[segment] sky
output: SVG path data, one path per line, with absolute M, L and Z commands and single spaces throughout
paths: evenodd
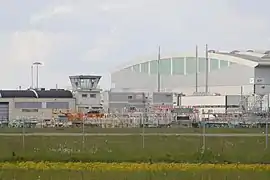
M 222 50 L 251 49 L 270 49 L 270 13 L 268 9 L 270 1 L 264 0 L 251 1 L 237 0 L 106 0 L 11 0 L 7 1 L 0 1 L 0 72 L 1 78 L 0 89 L 28 88 L 31 84 L 31 64 L 36 61 L 44 63 L 39 69 L 39 87 L 55 88 L 56 84 L 62 88 L 70 87 L 68 75 L 88 74 L 103 75 L 100 86 L 106 89 L 110 88 L 110 74 L 115 68 L 134 60 L 139 57 L 148 56 L 156 53 L 159 45 L 161 46 L 161 54 L 167 55 L 171 52 L 192 52 L 197 44 L 201 51 L 207 42 L 210 49 Z

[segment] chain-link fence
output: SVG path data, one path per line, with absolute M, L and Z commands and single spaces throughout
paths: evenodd
M 36 123 L 27 118 L 23 118 L 18 121 L 11 123 L 17 123 L 17 126 L 10 126 L 0 129 L 0 137 L 2 146 L 0 156 L 1 160 L 19 160 L 17 159 L 32 160 L 75 161 L 137 161 L 147 161 L 197 162 L 199 161 L 216 162 L 270 162 L 268 143 L 268 118 L 264 117 L 258 122 L 232 122 L 218 121 L 220 122 L 211 121 L 193 122 L 191 127 L 185 127 L 171 124 L 175 120 L 165 115 L 158 118 L 163 118 L 163 123 L 167 126 L 161 126 L 160 119 L 154 120 L 158 123 L 152 123 L 160 126 L 150 126 L 149 123 L 150 118 L 146 120 L 144 114 L 138 114 L 138 116 L 130 117 L 126 117 L 118 115 L 101 119 L 92 119 L 90 124 L 88 119 L 83 120 L 81 126 L 65 126 L 34 128 L 31 124 Z M 151 113 L 146 115 L 151 118 Z

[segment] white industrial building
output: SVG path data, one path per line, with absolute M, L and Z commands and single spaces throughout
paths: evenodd
M 270 91 L 270 51 L 257 51 L 253 50 L 241 51 L 224 52 L 209 50 L 207 61 L 206 62 L 205 53 L 199 54 L 196 59 L 195 53 L 185 54 L 162 55 L 158 62 L 156 55 L 144 59 L 129 63 L 113 72 L 111 76 L 112 87 L 119 90 L 124 89 L 127 91 L 130 90 L 157 91 L 158 83 L 158 74 L 160 74 L 160 87 L 161 91 L 181 92 L 187 95 L 191 95 L 195 92 L 196 84 L 199 92 L 205 92 L 205 86 L 208 85 L 208 93 L 218 93 L 222 95 L 235 95 L 241 93 L 241 86 L 242 88 L 242 93 L 246 95 L 257 94 L 268 94 Z M 206 71 L 208 69 L 208 83 L 206 85 Z M 196 73 L 197 75 L 197 83 L 196 82 Z M 206 65 L 208 61 L 208 67 Z
M 200 112 L 203 113 L 203 112 L 208 113 L 208 112 L 215 113 L 235 113 L 245 109 L 247 106 L 247 100 L 245 96 L 233 95 L 224 95 L 220 96 L 181 96 L 180 99 L 180 106 L 185 107 L 194 108 Z
M 254 50 L 223 52 L 214 50 L 210 50 L 206 53 L 200 54 L 201 53 L 186 54 L 175 54 L 167 56 L 163 55 L 158 61 L 156 56 L 129 63 L 122 67 L 114 71 L 111 75 L 111 83 L 115 91 L 139 91 L 154 92 L 159 90 L 162 92 L 173 92 L 185 95 L 184 99 L 196 99 L 193 105 L 196 106 L 204 97 L 206 100 L 205 105 L 209 104 L 213 104 L 221 98 L 219 106 L 225 106 L 224 99 L 227 95 L 250 96 L 248 105 L 253 106 L 257 106 L 261 109 L 268 109 L 269 105 L 270 81 L 270 51 L 258 51 Z M 214 97 L 211 95 L 218 95 L 224 97 Z M 240 106 L 240 101 L 237 105 Z
M 133 92 L 129 91 L 125 92 L 116 91 L 110 90 L 112 91 L 107 91 L 103 92 L 104 109 L 108 112 L 138 111 L 143 112 L 147 110 L 145 109 L 159 109 L 163 108 L 172 109 L 174 104 L 174 94 L 170 92 Z

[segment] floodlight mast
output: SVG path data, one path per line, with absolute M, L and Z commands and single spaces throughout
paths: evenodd
M 43 64 L 40 62 L 34 62 L 33 65 L 36 66 L 36 89 L 40 88 L 39 87 L 39 66 Z

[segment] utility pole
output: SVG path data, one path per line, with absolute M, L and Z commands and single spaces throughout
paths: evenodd
M 35 88 L 34 87 L 34 78 L 33 75 L 34 77 L 33 65 L 32 63 L 31 68 L 31 89 Z
M 209 65 L 208 50 L 208 46 L 206 43 L 206 50 L 205 48 L 206 54 L 206 58 L 205 56 L 206 60 L 206 69 L 205 84 L 205 92 L 207 95 L 209 91 L 208 88 L 208 77 L 209 71 L 208 73 L 209 69 Z
M 158 64 L 157 71 L 157 87 L 159 93 L 160 91 L 160 80 L 161 82 L 160 77 L 160 47 L 159 45 L 158 51 L 158 55 L 157 66 Z
M 195 83 L 195 91 L 197 94 L 198 90 L 198 47 L 196 44 L 196 62 L 195 69 L 196 67 L 195 81 L 196 85 Z
M 266 122 L 266 127 L 265 132 L 266 136 L 265 139 L 266 137 L 265 142 L 265 149 L 268 149 L 268 139 L 269 141 L 268 136 L 268 130 L 269 116 L 269 93 L 267 96 L 267 109 L 266 113 L 267 111 Z

